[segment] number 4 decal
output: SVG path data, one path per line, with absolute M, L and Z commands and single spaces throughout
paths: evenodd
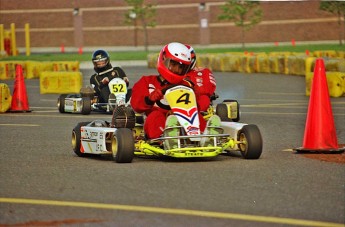
M 185 93 L 179 97 L 176 102 L 177 103 L 185 102 L 183 103 L 186 104 L 186 105 L 192 102 L 190 100 L 190 95 L 189 93 Z

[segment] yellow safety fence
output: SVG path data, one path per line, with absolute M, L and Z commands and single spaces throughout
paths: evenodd
M 0 113 L 3 113 L 9 110 L 11 106 L 12 98 L 8 85 L 4 83 L 0 83 Z
M 22 65 L 23 69 L 24 78 L 28 79 L 39 78 L 41 72 L 50 71 L 59 71 L 77 72 L 80 70 L 79 65 L 79 61 L 0 61 L 0 80 L 6 80 L 15 78 L 15 67 L 18 63 Z
M 330 97 L 338 97 L 345 96 L 345 72 L 326 72 L 326 76 L 329 93 Z M 308 72 L 305 79 L 306 81 L 306 96 L 310 96 L 312 84 L 313 76 L 314 76 L 313 72 Z
M 75 93 L 79 93 L 80 90 L 82 86 L 82 76 L 81 72 L 63 72 L 49 71 L 45 71 L 40 74 L 40 93 L 43 94 L 51 93 L 62 94 Z
M 11 80 L 15 79 L 16 73 L 16 65 L 18 64 L 22 65 L 23 71 L 23 75 L 25 79 L 26 77 L 27 72 L 26 67 L 26 65 L 24 61 L 0 61 L 0 80 Z

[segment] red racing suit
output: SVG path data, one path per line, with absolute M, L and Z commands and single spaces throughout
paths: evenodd
M 211 70 L 207 68 L 196 67 L 187 74 L 187 78 L 191 80 L 197 88 L 198 94 L 198 98 L 201 105 L 199 107 L 200 111 L 206 111 L 210 105 L 210 98 L 214 93 L 216 89 L 216 81 Z
M 156 88 L 161 90 L 171 85 L 167 81 L 156 75 L 142 76 L 133 86 L 132 90 L 132 94 L 130 102 L 132 107 L 135 112 L 140 113 L 144 113 L 147 117 L 144 124 L 144 129 L 146 136 L 150 139 L 157 138 L 161 136 L 164 130 L 165 126 L 165 122 L 167 117 L 170 113 L 170 108 L 165 102 L 164 97 L 160 100 L 156 102 L 153 102 L 148 98 L 151 92 L 153 92 Z M 200 130 L 202 131 L 206 128 L 206 123 L 200 112 L 199 114 L 200 126 Z M 192 87 L 192 83 L 184 79 L 180 84 Z M 196 97 L 197 102 L 199 107 L 198 97 Z

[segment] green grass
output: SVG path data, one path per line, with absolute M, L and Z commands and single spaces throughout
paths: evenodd
M 225 48 L 194 48 L 197 54 L 215 53 L 236 52 L 243 52 L 245 51 L 257 53 L 260 52 L 304 52 L 307 50 L 311 52 L 319 50 L 327 50 L 344 51 L 345 47 L 338 44 L 314 44 L 310 45 L 299 45 L 293 46 L 289 45 L 283 46 L 284 45 L 276 46 L 263 46 L 247 47 L 243 50 L 241 47 Z M 4 57 L 0 57 L 0 61 L 21 61 L 25 60 L 40 61 L 90 61 L 91 53 L 86 52 L 82 54 L 74 53 L 48 53 L 38 54 L 34 53 L 29 56 L 23 54 L 16 56 Z M 152 51 L 148 52 L 142 51 L 120 51 L 118 52 L 110 52 L 111 60 L 117 61 L 122 60 L 147 60 L 147 53 L 157 53 L 157 51 Z
M 322 50 L 328 50 L 343 51 L 345 50 L 345 46 L 344 45 L 340 46 L 339 44 L 314 44 L 312 45 L 302 45 L 290 46 L 292 45 L 284 46 L 264 46 L 248 47 L 244 49 L 240 48 L 224 48 L 204 49 L 196 50 L 198 54 L 199 53 L 214 53 L 235 52 L 243 52 L 245 51 L 258 53 L 261 52 L 269 53 L 270 52 L 299 52 L 303 53 L 307 50 L 311 52 L 313 51 Z

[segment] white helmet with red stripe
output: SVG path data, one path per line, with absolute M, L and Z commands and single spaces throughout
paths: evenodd
M 170 83 L 175 84 L 179 83 L 183 80 L 190 69 L 192 62 L 190 51 L 185 45 L 177 42 L 172 42 L 163 47 L 159 55 L 157 63 L 157 69 L 160 75 Z M 178 67 L 178 72 L 173 69 L 174 65 Z
M 186 46 L 189 50 L 191 54 L 191 62 L 192 60 L 191 68 L 189 69 L 194 69 L 194 68 L 196 65 L 196 54 L 192 46 L 187 44 L 186 45 Z

